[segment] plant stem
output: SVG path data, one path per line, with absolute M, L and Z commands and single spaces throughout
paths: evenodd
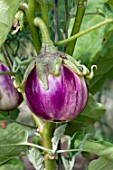
M 7 65 L 11 71 L 7 72 L 5 72 L 3 73 L 2 71 L 0 75 L 8 75 L 6 74 L 14 75 L 17 81 L 20 82 L 21 80 L 21 73 L 18 73 L 18 76 L 13 70 L 13 63 L 10 55 L 7 49 L 7 46 L 4 44 L 2 47 L 2 51 L 4 55 L 4 59 Z
M 6 71 L 8 72 L 0 72 L 0 76 L 5 75 L 11 75 L 15 76 L 15 73 L 11 71 Z
M 70 149 L 68 150 L 58 150 L 57 152 L 58 154 L 61 153 L 59 154 L 63 153 L 74 152 L 80 152 L 81 150 L 81 152 L 85 150 L 79 149 Z
M 54 0 L 54 14 L 55 18 L 54 16 L 54 21 L 55 35 L 55 42 L 59 41 L 58 40 L 58 0 Z
M 25 12 L 26 13 L 27 13 L 28 7 L 27 3 L 20 3 L 19 8 L 21 10 Z
M 32 116 L 37 126 L 40 128 L 43 124 L 44 123 L 42 119 L 41 119 L 36 116 L 34 116 L 36 115 L 32 113 Z
M 61 170 L 61 162 L 62 164 L 61 157 L 61 153 L 58 153 L 58 170 Z M 62 149 L 61 148 L 61 141 L 60 139 L 58 146 L 58 150 Z
M 34 19 L 34 24 L 37 28 L 38 26 L 41 32 L 42 38 L 42 42 L 45 44 L 52 44 L 52 42 L 50 38 L 50 34 L 45 23 L 41 18 L 37 17 Z
M 30 125 L 26 124 L 16 121 L 12 121 L 14 120 L 11 121 L 21 125 L 31 129 L 36 129 L 38 127 Z
M 112 144 L 110 145 L 109 146 L 107 142 L 104 143 L 95 141 L 85 141 L 85 143 L 84 143 L 82 148 L 80 149 L 81 148 L 76 149 L 62 150 L 58 150 L 57 153 L 64 153 L 75 152 L 79 151 L 77 152 L 81 152 L 83 151 L 88 152 L 92 154 L 95 154 L 99 156 L 103 156 L 107 158 L 108 159 L 109 159 L 113 160 L 113 154 L 110 153 L 113 153 L 113 148 Z
M 46 170 L 55 170 L 56 168 L 56 162 L 55 158 L 50 159 L 52 158 L 50 158 L 53 153 L 52 152 L 52 145 L 51 138 L 52 140 L 54 130 L 56 126 L 56 124 L 51 122 L 45 122 L 44 124 L 44 121 L 40 119 L 33 114 L 33 117 L 39 129 L 40 134 L 42 139 L 43 148 L 46 148 L 46 150 L 51 151 L 50 154 L 47 152 L 45 152 L 45 164 Z
M 99 23 L 89 28 L 74 35 L 64 40 L 60 41 L 59 41 L 53 44 L 56 46 L 62 45 L 72 41 L 78 38 L 79 37 L 80 37 L 96 29 L 109 23 L 113 22 L 113 19 L 106 19 L 106 20 Z
M 105 16 L 100 12 L 88 12 L 84 14 L 87 15 L 99 15 L 105 18 Z
M 27 11 L 28 16 L 28 20 L 30 29 L 31 31 L 34 44 L 37 54 L 41 53 L 40 52 L 40 45 L 41 47 L 40 43 L 41 45 L 40 40 L 38 29 L 34 26 L 33 21 L 35 17 L 36 5 L 36 0 L 29 0 L 28 9 L 28 13 Z
M 26 124 L 22 123 L 7 117 L 7 119 L 5 116 L 1 115 L 2 120 L 0 120 L 0 122 L 8 122 L 13 123 L 13 122 L 21 125 L 32 129 L 36 129 L 37 127 Z
M 106 17 L 100 12 L 88 12 L 83 15 L 99 15 L 103 17 L 104 18 Z M 77 16 L 73 14 L 70 14 L 69 18 L 72 19 L 70 18 L 75 18 Z
M 25 145 L 34 147 L 42 150 L 46 152 L 46 153 L 50 153 L 53 154 L 52 150 L 39 145 L 38 145 L 31 143 L 22 143 Z M 48 170 L 48 169 L 47 168 L 47 170 Z
M 79 32 L 83 17 L 85 13 L 86 5 L 87 0 L 79 0 L 78 3 L 77 10 L 74 23 L 72 30 L 71 35 L 72 36 L 78 33 Z M 70 43 L 69 43 L 66 49 L 66 53 L 72 56 L 73 54 L 77 39 L 75 39 Z
M 11 71 L 12 69 L 12 62 L 9 54 L 7 50 L 7 47 L 4 45 L 6 44 L 4 44 L 1 49 L 2 49 L 3 55 L 4 55 L 4 59 L 7 65 L 10 69 Z
M 48 0 L 39 0 L 39 2 L 41 6 L 42 17 L 48 29 L 48 32 L 50 30 L 49 26 L 49 22 L 48 11 Z
M 68 0 L 65 0 L 65 13 L 66 17 L 65 15 L 66 18 L 64 30 L 65 34 L 65 37 L 68 38 L 68 25 L 69 19 L 70 15 L 69 17 L 68 4 Z
M 27 142 L 22 142 L 24 143 L 16 143 L 12 144 L 14 143 L 8 145 L 8 143 L 7 146 L 22 146 L 22 145 L 25 146 L 31 146 L 42 150 L 48 153 L 54 154 L 52 153 L 54 152 L 50 149 L 46 148 L 42 146 L 31 143 Z M 7 144 L 3 145 L 5 144 L 2 144 L 2 147 L 6 146 L 6 145 Z
M 56 124 L 51 122 L 46 122 L 41 133 L 43 145 L 43 147 L 47 148 L 52 150 L 52 145 L 51 138 L 52 140 L 54 130 L 56 126 Z M 56 159 L 53 157 L 52 159 L 51 155 L 47 154 L 46 152 L 45 155 L 45 164 L 46 170 L 55 170 L 56 168 Z

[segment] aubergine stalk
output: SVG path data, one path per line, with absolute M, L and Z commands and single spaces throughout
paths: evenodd
M 0 75 L 0 110 L 5 111 L 9 111 L 13 110 L 18 107 L 21 103 L 23 99 L 21 93 L 17 91 L 18 90 L 14 87 L 12 78 L 11 77 L 13 76 L 9 75 Z M 0 64 L 0 72 L 8 72 L 10 71 L 8 67 L 4 64 L 1 61 Z

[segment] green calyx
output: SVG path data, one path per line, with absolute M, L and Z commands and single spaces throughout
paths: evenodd
M 94 65 L 91 66 L 91 71 L 84 65 L 74 59 L 70 56 L 64 53 L 59 51 L 55 51 L 47 50 L 47 46 L 46 48 L 42 49 L 42 53 L 37 57 L 36 61 L 36 65 L 37 73 L 39 78 L 43 83 L 46 90 L 49 88 L 48 85 L 48 75 L 59 76 L 61 73 L 61 66 L 64 65 L 65 65 L 69 68 L 75 73 L 80 76 L 83 76 L 87 78 L 87 79 L 91 79 L 93 77 L 94 73 L 94 68 L 98 68 Z
M 46 90 L 49 88 L 48 85 L 48 75 L 50 75 L 50 74 L 55 76 L 59 76 L 61 72 L 61 68 L 62 60 L 60 57 L 57 57 L 56 52 L 47 52 L 47 51 L 44 53 L 42 53 L 37 57 L 36 62 L 36 68 L 39 79 L 42 81 Z
M 62 65 L 66 65 L 69 68 L 75 73 L 79 76 L 83 76 L 87 78 L 87 79 L 91 79 L 93 77 L 94 73 L 94 69 L 96 68 L 98 68 L 94 65 L 91 66 L 91 71 L 84 65 L 80 63 L 81 62 L 75 60 L 75 59 L 68 55 L 62 52 L 56 50 L 56 48 L 52 46 L 50 46 L 43 44 L 42 51 L 41 49 L 41 54 L 32 61 L 27 68 L 24 75 L 22 83 L 17 83 L 16 79 L 14 82 L 15 87 L 21 92 L 25 91 L 24 90 L 25 84 L 28 76 L 32 69 L 36 66 L 36 69 L 38 77 L 42 82 L 44 86 L 44 87 L 47 91 L 49 87 L 48 84 L 48 75 L 59 76 L 61 75 L 61 67 Z

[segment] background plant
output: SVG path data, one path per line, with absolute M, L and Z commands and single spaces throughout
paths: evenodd
M 36 170 L 44 168 L 46 164 L 46 169 L 55 169 L 55 162 L 54 151 L 56 151 L 58 169 L 62 168 L 63 163 L 65 169 L 72 169 L 77 158 L 81 154 L 86 157 L 86 156 L 91 157 L 92 155 L 97 155 L 98 159 L 91 161 L 87 167 L 88 170 L 95 170 L 100 169 L 104 170 L 113 169 L 113 165 L 112 161 L 113 157 L 113 139 L 111 138 L 112 132 L 110 125 L 106 123 L 104 114 L 105 112 L 105 107 L 100 103 L 106 94 L 106 91 L 110 91 L 109 87 L 112 82 L 113 61 L 112 57 L 113 27 L 112 23 L 113 21 L 113 4 L 111 0 L 94 0 L 96 1 L 88 0 L 73 0 L 70 2 L 67 0 L 57 1 L 59 0 L 51 1 L 37 0 L 21 1 L 17 0 L 13 1 L 5 0 L 0 0 L 0 45 L 1 49 L 0 54 L 0 60 L 10 67 L 13 73 L 15 73 L 15 78 L 19 78 L 20 83 L 23 79 L 25 71 L 30 63 L 34 60 L 35 56 L 40 54 L 40 50 L 42 41 L 39 29 L 33 23 L 33 19 L 38 16 L 42 18 L 44 22 L 45 22 L 55 46 L 60 50 L 69 54 L 74 58 L 84 64 L 90 69 L 92 64 L 96 64 L 98 69 L 96 70 L 92 80 L 88 81 L 89 95 L 89 99 L 85 110 L 76 118 L 68 123 L 64 123 L 56 124 L 48 122 L 44 123 L 44 130 L 39 134 L 42 124 L 42 120 L 39 119 L 32 114 L 34 119 L 33 126 L 30 126 L 29 121 L 26 125 L 16 120 L 19 115 L 19 108 L 9 112 L 0 111 L 0 122 L 8 122 L 8 125 L 6 129 L 0 128 L 0 133 L 1 137 L 0 142 L 0 170 L 8 168 L 12 170 L 14 169 L 21 170 L 25 169 L 25 166 L 20 158 L 26 154 Z M 29 132 L 32 132 L 32 137 L 35 136 L 35 140 L 31 143 L 28 141 Z M 64 139 L 67 141 L 68 145 L 64 151 L 61 146 Z M 42 145 L 40 135 L 42 135 L 45 144 Z M 46 158 L 46 163 L 44 164 L 46 152 L 50 155 Z M 32 145 L 32 149 L 28 147 Z M 67 153 L 65 155 L 61 153 Z M 74 169 L 76 169 L 76 163 Z

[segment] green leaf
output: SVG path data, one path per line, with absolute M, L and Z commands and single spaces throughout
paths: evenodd
M 88 167 L 88 170 L 113 170 L 113 161 L 105 158 L 104 157 L 100 157 L 99 159 L 91 161 L 91 162 Z
M 89 33 L 79 38 L 78 39 L 76 45 L 75 50 L 73 55 L 75 59 L 80 60 L 81 60 L 81 62 L 87 66 L 90 66 L 99 51 L 101 51 L 103 43 L 104 38 L 107 32 L 113 29 L 113 28 L 112 24 L 108 24 L 96 29 Z M 103 16 L 99 15 L 85 15 L 83 19 L 83 20 L 80 31 L 86 30 L 87 29 L 96 24 L 101 22 L 105 20 L 105 18 Z M 91 11 L 97 11 L 97 7 L 99 3 L 99 1 L 98 0 L 92 1 L 93 0 L 88 0 L 86 11 L 86 13 L 91 13 Z M 70 26 L 69 31 L 71 30 L 73 23 L 73 19 L 70 23 Z
M 76 118 L 70 122 L 68 124 L 66 128 L 65 134 L 73 136 L 72 135 L 76 132 L 82 132 L 89 133 L 93 133 L 95 132 L 94 123 L 99 120 L 100 120 L 100 119 L 103 115 L 105 113 L 105 109 L 101 103 L 96 102 L 96 100 L 91 96 L 93 95 L 89 94 L 89 97 L 87 105 L 83 112 Z
M 14 17 L 19 5 L 19 0 L 13 0 L 15 1 L 7 0 L 0 0 L 0 48 L 4 42 L 5 41 L 8 34 L 10 30 L 13 23 L 13 21 Z
M 16 120 L 16 119 L 18 116 L 20 112 L 21 111 L 17 108 L 9 112 L 9 116 L 12 120 Z
M 71 140 L 70 142 L 69 140 L 69 150 L 74 148 L 78 148 L 79 146 L 79 149 L 83 149 L 84 144 L 86 141 L 90 136 L 90 134 L 80 133 L 81 134 L 75 133 Z M 77 152 L 79 151 L 75 152 L 72 152 L 72 154 L 70 150 L 70 153 L 67 155 L 70 155 L 70 157 L 66 157 L 62 156 L 62 161 L 64 165 L 65 169 L 66 170 L 72 170 L 75 162 L 76 157 L 80 152 L 81 154 L 81 151 Z
M 78 147 L 82 149 L 83 149 L 83 146 L 86 141 L 90 136 L 91 138 L 91 134 L 86 133 L 88 134 L 86 134 L 82 132 L 80 133 L 75 133 L 71 139 L 70 146 L 69 148 L 71 149 L 75 148 L 79 148 Z
M 55 130 L 52 140 L 52 147 L 54 151 L 56 151 L 59 141 L 63 135 L 65 131 L 67 124 L 63 124 L 65 125 L 62 125 L 55 129 Z
M 80 144 L 81 141 L 81 143 L 83 142 L 83 144 L 81 150 L 82 151 L 88 152 L 92 154 L 96 154 L 96 155 L 105 157 L 106 159 L 113 160 L 113 144 L 110 143 L 105 141 L 100 141 L 88 140 L 84 142 L 82 140 L 76 138 L 75 141 L 71 141 L 74 142 L 70 145 L 73 145 L 73 149 L 77 148 L 77 144 Z
M 1 165 L 0 170 L 8 170 L 6 169 L 11 170 L 25 170 L 23 169 L 25 168 L 20 165 L 15 165 L 7 164 L 2 166 Z
M 68 150 L 69 151 L 81 153 L 79 152 L 86 152 L 91 154 L 95 154 L 96 155 L 105 157 L 106 159 L 113 160 L 113 144 L 105 141 L 96 141 L 89 139 L 91 140 L 87 140 L 90 136 L 86 134 L 86 136 L 83 135 L 85 134 L 81 134 L 81 137 L 80 134 L 76 136 L 76 133 L 74 139 L 73 137 L 70 144 L 70 148 L 72 149 Z
M 29 151 L 28 157 L 30 161 L 33 165 L 36 170 L 43 170 L 45 168 L 44 161 L 44 157 L 38 149 L 33 148 L 30 150 Z
M 16 159 L 13 159 L 7 162 L 5 165 L 1 166 L 0 165 L 0 170 L 7 170 L 5 169 L 12 170 L 24 170 L 25 168 L 24 163 L 23 165 L 23 161 L 22 163 L 19 159 L 14 158 Z
M 111 0 L 107 0 L 107 2 L 110 6 L 113 12 L 113 1 Z
M 2 61 L 6 66 L 7 64 L 7 63 L 5 59 L 3 54 L 1 52 L 0 55 L 0 61 Z
M 17 108 L 11 111 L 0 111 L 0 121 L 12 122 L 14 119 L 15 121 L 18 116 L 20 112 L 21 111 Z
M 104 3 L 108 1 L 109 0 L 99 0 L 99 3 Z
M 96 64 L 98 69 L 95 72 L 93 79 L 89 81 L 89 91 L 93 94 L 94 94 L 98 91 L 99 91 L 103 84 L 107 78 L 113 77 L 113 50 L 112 41 L 113 43 L 113 33 L 110 33 L 110 34 L 107 38 L 101 51 L 98 55 L 98 57 L 99 58 L 95 59 L 94 63 Z
M 23 143 L 27 143 L 28 133 L 22 126 L 15 123 L 11 123 L 13 124 L 8 125 L 6 129 L 4 129 L 0 128 L 0 165 L 2 165 L 2 164 L 16 156 L 18 156 L 21 152 L 26 150 L 27 148 L 28 147 L 23 144 Z
M 62 155 L 62 160 L 65 170 L 72 170 L 75 162 L 75 157 L 74 156 L 70 159 L 63 156 Z
M 100 4 L 99 8 L 98 6 L 98 11 L 104 15 L 106 19 L 107 18 L 113 18 L 113 12 L 110 5 L 108 4 L 110 3 L 103 3 L 105 4 Z
M 81 115 L 83 115 L 87 117 L 91 118 L 95 121 L 101 120 L 100 119 L 103 115 L 105 113 L 105 109 L 103 105 L 95 100 L 91 94 L 89 94 L 88 104 L 87 105 L 85 109 L 84 110 Z

